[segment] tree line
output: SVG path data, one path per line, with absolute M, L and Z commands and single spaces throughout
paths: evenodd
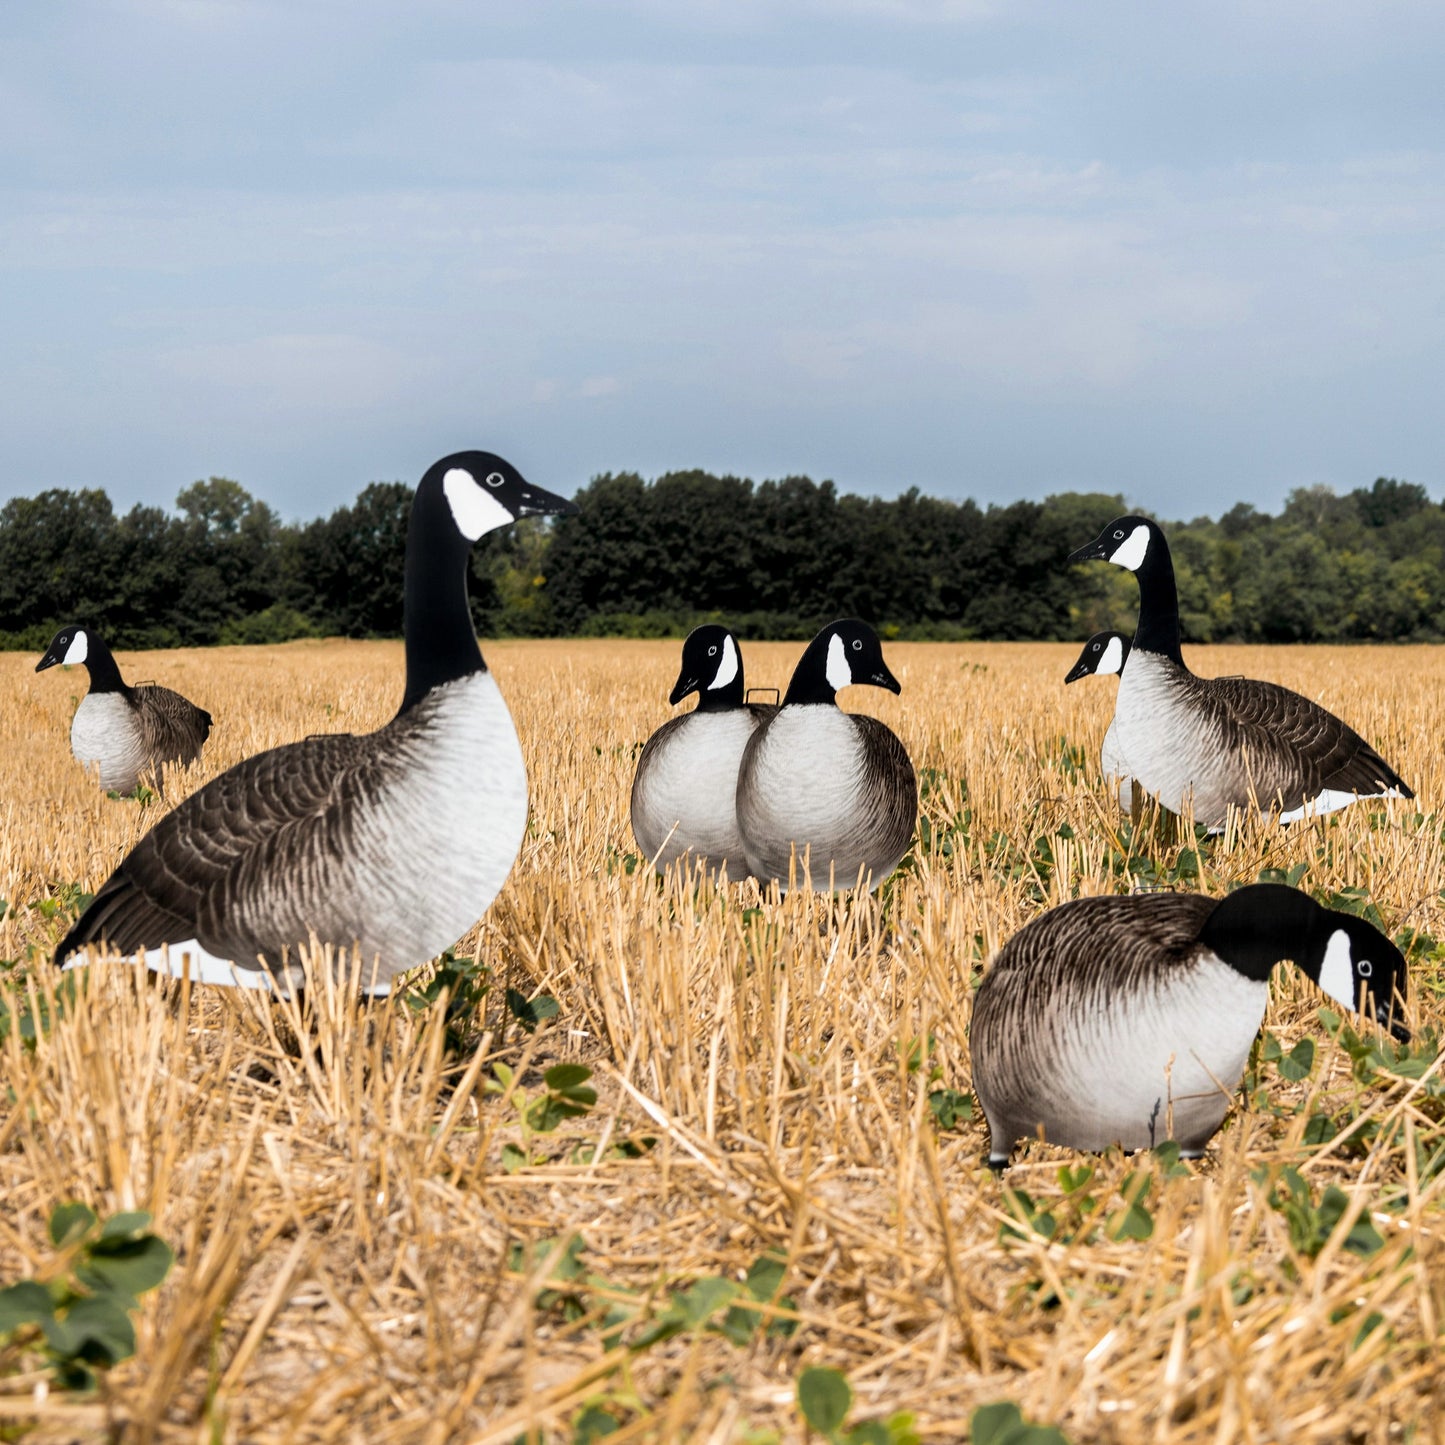
M 1078 639 L 1106 626 L 1132 630 L 1138 590 L 1126 572 L 1101 565 L 1070 568 L 1066 556 L 1127 508 L 1120 495 L 1068 493 L 1001 506 L 928 497 L 914 488 L 890 500 L 846 494 L 802 475 L 762 482 L 691 469 L 646 480 L 636 473 L 602 473 L 577 494 L 578 516 L 527 520 L 482 539 L 473 552 L 471 590 L 476 627 L 485 636 L 680 635 L 702 620 L 724 620 L 752 638 L 803 639 L 838 615 L 867 617 L 888 636 L 960 639 Z M 273 642 L 314 635 L 396 636 L 401 630 L 404 543 L 413 487 L 403 482 L 372 483 L 328 517 L 291 524 L 234 480 L 213 477 L 182 489 L 173 511 L 142 504 L 118 515 L 103 489 L 49 490 L 0 506 L 0 647 L 39 649 L 64 622 L 87 622 L 121 648 Z M 1277 517 L 1242 502 L 1218 518 L 1164 524 L 1175 557 L 1185 637 L 1197 641 L 1334 641 L 1445 638 L 1445 511 L 1417 484 L 1382 478 L 1341 496 L 1325 486 L 1295 490 Z

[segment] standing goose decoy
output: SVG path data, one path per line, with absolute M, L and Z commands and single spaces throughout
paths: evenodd
M 727 871 L 734 880 L 748 876 L 746 855 L 737 820 L 737 779 L 744 750 L 753 733 L 779 710 L 776 706 L 746 703 L 741 653 L 730 630 L 711 623 L 694 629 L 684 641 L 680 673 L 668 700 L 674 706 L 695 691 L 700 701 L 694 711 L 665 723 L 651 735 L 639 758 L 631 793 L 631 828 L 643 853 L 661 873 L 671 863 L 689 854 Z
M 1414 797 L 1396 771 L 1345 723 L 1309 699 L 1272 683 L 1237 677 L 1208 679 L 1195 676 L 1183 662 L 1176 587 L 1170 552 L 1162 530 L 1151 520 L 1130 514 L 1111 523 L 1094 542 L 1070 555 L 1069 562 L 1103 558 L 1134 572 L 1140 584 L 1140 612 L 1126 670 L 1122 672 L 1111 733 L 1121 774 L 1134 779 L 1176 814 L 1191 802 L 1195 821 L 1217 832 L 1224 827 L 1229 807 L 1244 809 L 1254 802 L 1288 822 L 1338 809 L 1365 797 Z
M 1084 898 L 1054 907 L 1015 934 L 992 961 L 975 996 L 970 1034 L 974 1087 L 990 1127 L 990 1167 L 1003 1168 L 1017 1140 L 1042 1136 L 1051 1144 L 1084 1150 L 1148 1148 L 1174 1138 L 1186 1157 L 1198 1157 L 1227 1112 L 1265 1013 L 1272 965 L 1288 957 L 1332 999 L 1350 1009 L 1360 1008 L 1363 989 L 1365 1015 L 1403 1041 L 1410 1038 L 1398 1011 L 1407 987 L 1405 960 L 1392 941 L 1360 917 L 1326 909 L 1297 889 L 1257 883 L 1218 900 L 1199 895 L 1168 893 Z
M 1104 631 L 1095 634 L 1086 642 L 1079 657 L 1064 679 L 1065 686 L 1089 675 L 1122 674 L 1131 648 L 1131 639 L 1125 634 L 1114 631 Z M 1127 812 L 1132 807 L 1132 789 L 1128 773 L 1116 746 L 1112 720 L 1101 747 L 1100 760 L 1104 777 L 1116 780 L 1120 806 Z
M 752 736 L 744 753 L 737 781 L 737 815 L 750 869 L 761 880 L 776 879 L 786 889 L 792 865 L 800 874 L 808 850 L 808 884 L 817 891 L 854 887 L 862 869 L 872 892 L 900 862 L 911 842 L 917 811 L 917 786 L 913 767 L 903 744 L 885 724 L 872 717 L 844 712 L 836 703 L 836 692 L 853 683 L 869 684 L 900 693 L 900 684 L 885 665 L 877 633 L 865 622 L 847 618 L 823 628 L 800 659 L 778 713 Z
M 89 690 L 79 704 L 71 724 L 72 755 L 85 769 L 98 765 L 101 788 L 130 794 L 143 779 L 151 779 L 161 793 L 165 764 L 190 765 L 199 755 L 212 727 L 212 716 L 172 689 L 154 685 L 127 686 L 108 646 L 93 630 L 71 624 L 58 631 L 35 669 L 36 673 L 57 665 L 85 665 L 89 676 Z
M 398 714 L 375 733 L 314 736 L 252 756 L 211 781 L 159 822 L 120 864 L 55 953 L 55 962 L 73 967 L 92 946 L 127 957 L 145 949 L 151 969 L 206 981 L 288 992 L 303 981 L 296 953 L 311 940 L 359 955 L 365 992 L 385 994 L 393 978 L 433 958 L 475 924 L 501 888 L 519 851 L 527 820 L 527 781 L 521 750 L 508 709 L 480 653 L 468 608 L 467 575 L 471 546 L 483 534 L 523 516 L 576 511 L 574 504 L 528 484 L 505 460 L 484 451 L 445 456 L 424 474 L 414 499 L 406 541 L 404 612 L 405 686 Z

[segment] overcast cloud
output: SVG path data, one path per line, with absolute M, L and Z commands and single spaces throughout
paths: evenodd
M 569 492 L 599 470 L 698 466 L 768 477 L 799 471 L 886 496 L 908 487 L 999 502 L 1068 488 L 1118 490 L 1167 516 L 1220 511 L 1242 498 L 1273 509 L 1293 486 L 1355 487 L 1385 473 L 1445 489 L 1439 395 L 1445 359 L 1445 10 L 1431 3 L 992 4 L 967 0 L 629 0 L 570 4 L 352 0 L 21 0 L 0 11 L 0 499 L 50 486 L 104 485 L 118 501 L 170 501 L 194 477 L 229 474 L 294 518 L 332 509 L 372 479 L 413 479 L 442 452 L 469 445 L 498 449 L 538 483 Z

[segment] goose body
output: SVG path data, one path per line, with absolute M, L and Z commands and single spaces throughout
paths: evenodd
M 879 641 L 872 628 L 851 618 L 825 628 L 804 652 L 779 712 L 749 740 L 737 779 L 737 815 L 751 871 L 762 880 L 776 879 L 785 889 L 794 870 L 800 877 L 807 852 L 807 884 L 818 891 L 853 887 L 866 874 L 870 891 L 877 888 L 902 859 L 911 842 L 917 810 L 916 776 L 904 745 L 887 726 L 875 718 L 843 712 L 836 704 L 835 691 L 854 682 L 901 690 L 883 661 Z
M 521 749 L 506 705 L 479 652 L 467 609 L 465 568 L 472 540 L 520 515 L 568 510 L 572 504 L 526 484 L 503 460 L 485 453 L 460 453 L 430 468 L 418 490 L 408 534 L 406 610 L 407 678 L 401 709 L 373 734 L 315 736 L 255 755 L 215 778 L 158 823 L 117 868 L 56 952 L 57 964 L 83 962 L 92 944 L 127 957 L 144 950 L 148 967 L 214 982 L 286 990 L 300 982 L 297 954 L 313 940 L 359 957 L 364 989 L 385 994 L 395 976 L 430 960 L 474 924 L 500 890 L 515 859 L 527 821 L 527 784 Z
M 212 726 L 212 716 L 172 689 L 154 685 L 127 686 L 107 645 L 93 630 L 71 625 L 59 630 L 36 668 L 37 672 L 59 664 L 86 666 L 91 684 L 73 716 L 70 738 L 73 757 L 85 768 L 97 768 L 101 788 L 128 793 L 144 780 L 152 780 L 160 791 L 166 764 L 188 765 L 198 758 Z
M 1017 1140 L 1042 1136 L 1051 1143 L 1084 1150 L 1149 1148 L 1171 1138 L 1196 1157 L 1224 1120 L 1265 1013 L 1273 964 L 1290 957 L 1335 1001 L 1354 1010 L 1365 988 L 1370 1018 L 1408 1038 L 1398 1011 L 1406 990 L 1405 960 L 1391 941 L 1359 917 L 1325 909 L 1301 892 L 1276 885 L 1251 885 L 1221 900 L 1183 893 L 1082 898 L 1053 908 L 1014 935 L 993 960 L 976 994 L 970 1031 L 974 1087 L 990 1126 L 990 1164 L 1002 1168 Z
M 630 808 L 633 831 L 643 855 L 661 872 L 680 859 L 701 857 L 736 881 L 748 875 L 746 853 L 737 820 L 737 780 L 743 754 L 755 731 L 777 712 L 777 707 L 746 704 L 741 656 L 735 639 L 727 629 L 710 623 L 694 630 L 684 642 L 681 671 L 669 699 L 674 705 L 694 691 L 699 695 L 699 707 L 682 717 L 669 720 L 653 733 L 640 754 L 631 792 Z
M 1308 698 L 1272 683 L 1239 677 L 1207 679 L 1194 675 L 1182 660 L 1176 588 L 1168 545 L 1155 522 L 1127 516 L 1110 525 L 1096 542 L 1072 555 L 1070 561 L 1103 558 L 1132 569 L 1140 579 L 1140 620 L 1120 681 L 1105 770 L 1133 779 L 1175 813 L 1192 810 L 1195 821 L 1217 831 L 1223 828 L 1230 808 L 1244 809 L 1254 804 L 1287 822 L 1335 810 L 1365 797 L 1414 797 L 1413 792 L 1380 754 L 1339 718 Z

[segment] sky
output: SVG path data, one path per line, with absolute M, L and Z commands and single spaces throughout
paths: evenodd
M 164 503 L 197 477 L 229 475 L 293 520 L 330 512 L 371 480 L 414 480 L 441 454 L 474 446 L 502 453 L 536 484 L 569 493 L 599 471 L 701 468 L 762 478 L 804 473 L 861 494 L 927 493 L 1001 503 L 1070 489 L 1116 492 L 1165 517 L 1217 514 L 1242 499 L 1274 511 L 1294 487 L 1355 488 L 1387 474 L 1445 495 L 1445 85 L 1445 7 L 1432 0 L 1053 1 L 920 0 L 10 0 L 0 8 L 0 500 L 50 487 L 104 486 L 118 505 Z

